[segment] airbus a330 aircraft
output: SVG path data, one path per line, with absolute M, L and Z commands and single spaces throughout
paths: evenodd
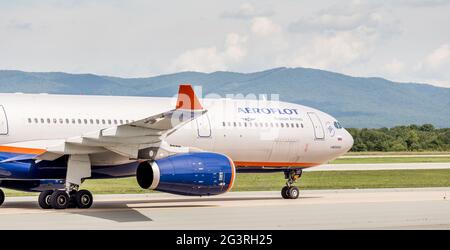
M 85 179 L 117 178 L 135 176 L 141 188 L 182 195 L 201 196 L 223 194 L 231 189 L 237 172 L 284 172 L 287 181 L 281 192 L 282 198 L 293 199 L 298 198 L 299 190 L 293 183 L 302 175 L 302 169 L 319 165 L 346 153 L 353 146 L 353 137 L 331 116 L 318 110 L 300 105 L 276 101 L 213 99 L 204 98 L 201 103 L 190 85 L 180 85 L 178 98 L 50 95 L 46 94 L 0 94 L 0 187 L 25 191 L 41 192 L 38 201 L 42 208 L 64 209 L 68 207 L 89 208 L 93 201 L 92 194 L 86 190 L 81 190 L 80 186 Z M 0 189 L 0 204 L 4 202 L 5 194 Z

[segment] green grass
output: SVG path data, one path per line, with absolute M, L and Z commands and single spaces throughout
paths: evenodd
M 418 152 L 412 151 L 401 151 L 395 152 L 393 151 L 389 152 L 375 151 L 371 151 L 369 152 L 349 152 L 345 154 L 345 156 L 349 156 L 372 155 L 450 155 L 450 152 L 448 151 L 422 151 Z
M 346 189 L 369 188 L 395 188 L 418 187 L 450 187 L 450 169 L 445 169 L 441 170 L 393 170 L 371 171 L 331 171 L 305 172 L 301 180 L 297 185 L 302 189 Z M 232 191 L 267 191 L 271 190 L 276 191 L 280 190 L 285 183 L 284 177 L 282 173 L 268 173 L 266 174 L 237 174 L 236 181 Z M 95 194 L 128 193 L 148 193 L 153 191 L 141 189 L 136 182 L 135 178 L 125 178 L 123 179 L 93 180 L 87 180 L 82 186 L 83 189 L 89 189 Z M 8 196 L 13 196 L 30 195 L 30 193 L 19 192 L 10 190 L 4 190 Z
M 353 164 L 374 163 L 445 163 L 450 162 L 450 157 L 373 157 L 371 158 L 339 158 L 330 162 L 332 164 Z
M 418 187 L 450 187 L 450 169 L 444 170 L 396 170 L 364 171 L 328 171 L 306 172 L 303 175 L 298 185 L 301 189 L 346 189 L 369 188 L 395 188 Z M 284 184 L 283 174 L 277 173 L 272 174 L 238 174 L 235 187 L 232 189 L 236 191 L 279 190 Z

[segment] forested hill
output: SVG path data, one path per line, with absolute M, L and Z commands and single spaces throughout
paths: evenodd
M 311 106 L 329 113 L 339 119 L 345 127 L 390 127 L 398 125 L 421 124 L 429 123 L 439 127 L 450 127 L 450 88 L 440 88 L 425 84 L 405 83 L 398 83 L 380 78 L 370 78 L 354 77 L 321 70 L 301 68 L 278 68 L 259 72 L 251 73 L 217 72 L 212 73 L 184 72 L 145 78 L 123 78 L 86 74 L 48 73 L 34 73 L 18 71 L 0 71 L 0 92 L 51 93 L 150 96 L 174 96 L 180 83 L 189 83 L 203 86 L 203 95 L 210 93 L 224 94 L 279 94 L 282 100 Z

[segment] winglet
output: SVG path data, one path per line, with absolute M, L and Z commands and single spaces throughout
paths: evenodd
M 188 84 L 184 84 L 179 86 L 179 89 L 177 102 L 176 109 L 195 110 L 202 110 L 203 108 L 193 90 L 192 86 Z

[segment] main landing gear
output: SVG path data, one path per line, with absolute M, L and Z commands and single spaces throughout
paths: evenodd
M 83 181 L 83 179 L 91 176 L 91 164 L 89 155 L 70 155 L 67 166 L 67 172 L 65 182 L 65 190 L 48 190 L 41 193 L 38 200 L 41 208 L 46 209 L 54 208 L 55 209 L 78 208 L 85 209 L 91 207 L 93 200 L 92 194 L 86 190 L 79 190 L 79 187 Z
M 76 208 L 85 209 L 91 207 L 93 201 L 93 197 L 91 193 L 87 190 L 81 190 L 77 191 L 75 189 L 69 192 L 62 190 L 47 190 L 40 193 L 38 200 L 39 206 L 44 209 L 48 209 L 52 208 L 57 209 Z
M 282 188 L 281 193 L 282 197 L 285 199 L 297 199 L 299 196 L 299 191 L 298 187 L 294 186 L 295 181 L 299 179 L 300 178 L 302 174 L 302 170 L 300 169 L 293 169 L 295 170 L 290 170 L 285 172 L 285 179 L 287 179 L 286 186 Z

